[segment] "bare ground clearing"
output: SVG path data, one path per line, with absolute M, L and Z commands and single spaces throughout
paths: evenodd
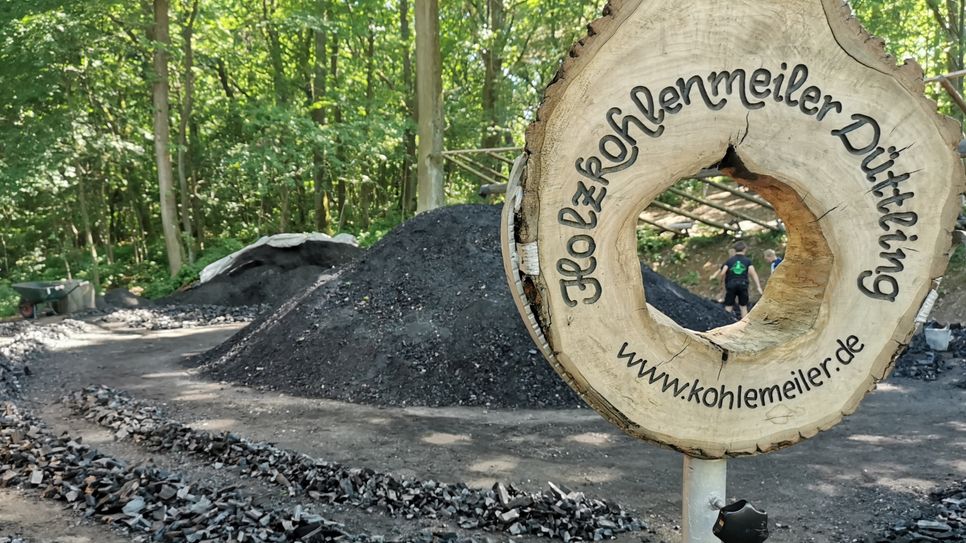
M 529 489 L 545 488 L 547 481 L 559 482 L 589 494 L 618 501 L 641 515 L 659 534 L 656 540 L 676 541 L 680 504 L 681 458 L 678 454 L 627 438 L 589 410 L 489 410 L 481 408 L 380 408 L 282 395 L 206 381 L 181 365 L 184 358 L 220 343 L 240 327 L 225 326 L 167 331 L 109 329 L 62 341 L 43 364 L 35 364 L 25 394 L 27 402 L 57 430 L 68 429 L 124 458 L 141 455 L 178 466 L 184 461 L 136 451 L 134 446 L 114 444 L 103 431 L 67 417 L 65 411 L 54 404 L 62 394 L 92 384 L 107 384 L 146 400 L 165 403 L 170 416 L 209 431 L 230 430 L 251 439 L 263 440 L 330 460 L 422 478 L 485 485 L 501 480 Z M 729 496 L 746 498 L 770 511 L 775 542 L 842 542 L 882 526 L 920 506 L 917 500 L 931 491 L 966 478 L 966 391 L 949 384 L 962 376 L 950 371 L 940 381 L 928 383 L 894 378 L 868 397 L 856 414 L 831 431 L 789 449 L 769 455 L 730 461 Z M 52 523 L 30 521 L 40 512 L 31 499 L 6 489 L 0 493 L 2 533 L 20 531 L 44 541 L 76 541 L 65 536 L 85 537 L 81 531 L 60 534 L 41 528 L 72 516 L 66 513 L 51 514 Z M 320 513 L 374 533 L 392 533 L 395 521 L 375 514 L 369 523 L 361 512 L 320 508 Z M 204 466 L 182 464 L 198 477 L 222 477 Z M 641 534 L 627 534 L 620 540 L 639 540 Z M 260 492 L 257 484 L 249 483 L 253 492 Z M 400 527 L 404 533 L 420 527 Z

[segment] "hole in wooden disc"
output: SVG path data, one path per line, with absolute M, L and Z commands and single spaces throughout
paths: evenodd
M 764 294 L 754 306 L 746 317 L 737 323 L 703 332 L 686 331 L 711 341 L 726 353 L 756 353 L 788 342 L 813 330 L 818 320 L 827 286 L 830 280 L 834 258 L 821 229 L 821 222 L 804 204 L 801 197 L 793 188 L 773 177 L 754 174 L 739 166 L 722 169 L 739 184 L 752 190 L 772 205 L 787 229 L 787 242 L 783 261 L 768 279 Z M 767 270 L 757 269 L 760 276 L 767 276 Z M 755 287 L 749 284 L 749 291 Z

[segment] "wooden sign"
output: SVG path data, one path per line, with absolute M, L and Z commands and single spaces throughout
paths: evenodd
M 836 0 L 614 0 L 567 57 L 527 134 L 526 153 L 517 166 L 506 206 L 504 241 L 507 271 L 519 308 L 544 356 L 589 404 L 628 433 L 703 458 L 756 454 L 796 443 L 840 422 L 891 368 L 898 349 L 909 341 L 918 312 L 946 265 L 965 175 L 956 148 L 961 136 L 957 123 L 936 114 L 936 105 L 923 96 L 922 70 L 912 61 L 899 66 L 857 23 L 847 6 Z M 676 180 L 715 165 L 770 201 L 788 228 L 787 256 L 768 284 L 763 298 L 743 321 L 702 334 L 682 328 L 647 303 L 637 256 L 635 231 L 639 213 Z

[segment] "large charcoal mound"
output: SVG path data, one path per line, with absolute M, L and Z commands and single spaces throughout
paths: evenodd
M 344 243 L 308 240 L 300 245 L 288 248 L 280 248 L 264 245 L 253 248 L 242 255 L 233 266 L 209 281 L 163 299 L 162 303 L 175 304 L 238 306 L 252 306 L 264 304 L 277 305 L 308 289 L 323 275 L 331 272 L 333 268 L 349 263 L 359 256 L 363 251 L 357 247 Z
M 503 272 L 499 241 L 499 208 L 467 204 L 420 215 L 392 232 L 336 277 L 260 319 L 222 345 L 195 360 L 211 377 L 298 394 L 382 405 L 488 405 L 494 407 L 571 407 L 583 404 L 538 354 L 516 311 Z M 721 309 L 648 271 L 645 284 L 657 307 L 691 329 L 704 330 L 732 322 Z

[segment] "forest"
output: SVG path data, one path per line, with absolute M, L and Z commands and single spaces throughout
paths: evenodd
M 18 299 L 8 285 L 23 280 L 78 278 L 90 279 L 99 288 L 140 287 L 148 297 L 162 296 L 195 278 L 202 266 L 265 235 L 284 232 L 352 233 L 366 247 L 417 211 L 417 101 L 416 11 L 435 1 L 411 0 L 81 0 L 2 0 L 0 12 L 0 315 L 13 312 Z M 568 50 L 604 8 L 603 0 L 447 0 L 438 4 L 439 54 L 442 61 L 443 149 L 519 148 L 541 96 Z M 853 0 L 855 13 L 897 59 L 915 58 L 929 77 L 964 69 L 964 0 Z M 443 183 L 446 204 L 482 201 L 479 177 L 448 166 Z M 928 84 L 926 91 L 946 114 L 963 117 L 940 84 Z M 479 167 L 504 173 L 507 163 L 487 157 Z M 962 94 L 962 79 L 949 79 L 952 88 Z

